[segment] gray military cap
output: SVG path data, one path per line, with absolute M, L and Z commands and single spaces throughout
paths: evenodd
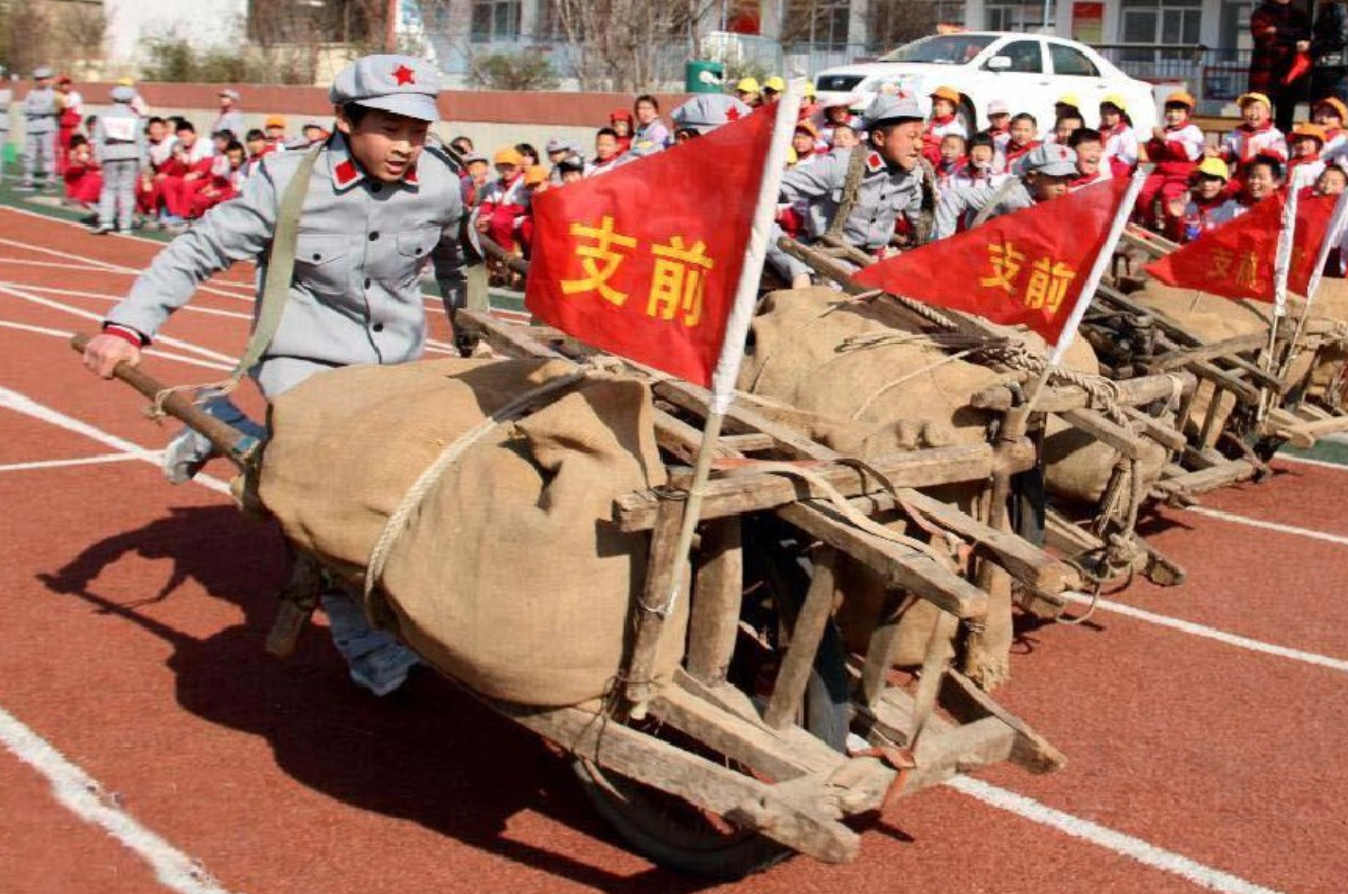
M 1059 144 L 1041 144 L 1028 152 L 1021 158 L 1016 166 L 1016 172 L 1021 176 L 1033 172 L 1046 176 L 1055 177 L 1078 175 L 1076 151 L 1066 146 Z
M 360 58 L 341 71 L 330 88 L 329 99 L 335 105 L 356 104 L 419 120 L 433 122 L 439 119 L 436 98 L 440 89 L 439 75 L 435 67 L 423 60 L 401 55 L 373 55 Z
M 729 95 L 708 93 L 697 95 L 673 110 L 671 116 L 676 130 L 692 129 L 701 135 L 707 133 L 726 123 L 744 118 L 753 113 L 752 108 L 737 98 Z
M 113 88 L 110 92 L 110 96 L 113 102 L 120 103 L 130 103 L 136 97 L 136 92 L 133 87 L 120 85 Z
M 218 96 L 222 97 L 226 97 L 236 102 L 240 100 L 240 93 L 236 90 L 232 88 L 226 88 L 219 91 Z
M 545 152 L 549 154 L 557 152 L 570 151 L 575 151 L 571 141 L 561 137 L 553 137 L 548 140 L 545 147 Z
M 907 120 L 924 120 L 925 118 L 915 97 L 906 94 L 882 94 L 876 97 L 865 110 L 864 117 L 866 129 L 873 129 L 883 124 Z
M 43 79 L 52 78 L 54 74 L 53 69 L 49 66 L 38 66 L 33 72 L 33 79 Z

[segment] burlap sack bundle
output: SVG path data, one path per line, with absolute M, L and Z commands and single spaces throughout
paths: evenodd
M 627 642 L 629 610 L 644 581 L 649 537 L 619 533 L 610 522 L 612 499 L 628 491 L 664 484 L 665 474 L 654 439 L 651 403 L 646 385 L 632 379 L 595 376 L 531 415 L 496 426 L 444 472 L 389 553 L 381 585 L 402 637 L 433 665 L 486 696 L 543 707 L 584 703 L 602 696 L 621 667 Z M 293 542 L 333 567 L 361 573 L 386 522 L 412 484 L 446 447 L 511 400 L 570 370 L 564 362 L 440 360 L 389 367 L 350 367 L 315 377 L 275 401 L 259 495 Z M 658 667 L 667 675 L 681 658 L 682 642 L 668 643 Z
M 1004 376 L 973 358 L 952 360 L 951 352 L 919 334 L 894 329 L 890 317 L 866 302 L 847 301 L 833 290 L 819 288 L 773 293 L 754 322 L 751 351 L 741 372 L 740 388 L 808 414 L 810 435 L 843 454 L 868 458 L 914 449 L 986 442 L 994 414 L 971 407 L 972 395 L 1004 380 Z M 1120 455 L 1116 451 L 1055 420 L 1046 435 L 1047 482 L 1052 493 L 1072 499 L 1098 500 L 1105 490 Z M 852 649 L 864 650 L 865 639 L 880 620 L 886 599 L 883 581 L 863 565 L 844 559 L 835 571 L 840 604 L 837 618 Z M 927 647 L 938 610 L 921 599 L 908 609 L 901 624 L 896 664 L 919 665 Z M 984 481 L 933 488 L 933 495 L 972 513 Z M 1089 345 L 1078 339 L 1064 362 L 1069 369 L 1098 375 L 1098 363 Z M 1006 675 L 1004 656 L 982 656 L 967 668 L 991 685 Z M 988 617 L 989 641 L 1010 644 L 1010 604 Z M 1160 447 L 1141 472 L 1149 481 L 1158 476 L 1165 456 Z M 1040 351 L 1045 343 L 1034 335 L 1007 329 L 1007 334 Z
M 1268 333 L 1272 304 L 1250 300 L 1233 300 L 1190 289 L 1173 288 L 1150 279 L 1143 290 L 1129 296 L 1143 306 L 1163 314 L 1205 340 L 1214 342 L 1245 335 Z M 1201 431 L 1217 390 L 1211 383 L 1200 380 L 1184 428 L 1189 435 L 1195 436 Z M 1206 447 L 1211 447 L 1235 408 L 1237 400 L 1228 391 L 1222 391 L 1219 397 Z M 1303 352 L 1288 377 L 1296 381 L 1308 372 L 1313 358 Z M 1300 299 L 1293 299 L 1293 305 L 1300 305 Z

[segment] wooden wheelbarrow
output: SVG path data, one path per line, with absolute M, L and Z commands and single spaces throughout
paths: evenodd
M 625 531 L 651 531 L 646 598 L 630 609 L 634 635 L 618 679 L 626 682 L 600 707 L 545 708 L 481 699 L 492 708 L 559 746 L 572 759 L 586 794 L 628 843 L 662 865 L 711 876 L 737 877 L 798 852 L 829 863 L 855 860 L 861 847 L 857 823 L 878 820 L 902 798 L 977 767 L 1007 760 L 1036 773 L 1062 767 L 1064 756 L 955 668 L 950 636 L 962 626 L 977 635 L 989 611 L 989 590 L 1019 585 L 1050 597 L 1064 590 L 1070 569 L 1021 539 L 926 496 L 918 488 L 955 481 L 997 481 L 1034 463 L 1029 442 L 918 450 L 861 466 L 744 405 L 731 408 L 721 459 L 739 465 L 736 474 L 711 481 L 692 561 L 689 611 L 677 619 L 646 609 L 671 588 L 679 558 L 672 553 L 686 503 L 678 487 L 689 478 L 679 459 L 694 449 L 709 394 L 686 383 L 662 378 L 651 385 L 659 402 L 657 436 L 671 467 L 671 487 L 627 494 L 614 502 L 613 521 Z M 860 654 L 845 653 L 833 625 L 836 566 L 843 557 L 867 566 L 888 582 L 888 609 Z M 556 357 L 551 333 L 501 324 L 486 314 L 464 310 L 458 324 L 506 355 Z M 905 682 L 891 670 L 900 621 L 918 600 L 940 609 L 919 674 Z M 898 516 L 961 539 L 968 549 L 963 566 L 856 524 L 856 515 L 889 521 Z M 202 430 L 240 468 L 249 470 L 254 452 L 240 437 L 177 394 L 162 403 L 167 412 Z M 301 561 L 272 644 L 292 642 L 313 602 L 314 568 Z M 671 636 L 686 644 L 684 664 L 665 683 L 652 682 L 651 666 L 660 643 Z M 115 374 L 151 399 L 164 387 L 142 370 L 121 366 Z M 804 479 L 780 473 L 792 461 L 810 470 Z

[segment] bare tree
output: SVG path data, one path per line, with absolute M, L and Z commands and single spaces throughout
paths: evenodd
M 571 53 L 576 75 L 583 89 L 606 89 L 625 92 L 644 89 L 668 79 L 671 60 L 677 59 L 679 63 L 690 56 L 697 43 L 703 14 L 711 4 L 705 0 L 685 0 L 681 3 L 670 3 L 665 0 L 556 0 L 557 19 Z

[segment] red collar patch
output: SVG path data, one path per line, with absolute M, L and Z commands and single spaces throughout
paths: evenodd
M 351 158 L 347 158 L 336 164 L 333 168 L 333 180 L 337 188 L 344 189 L 350 186 L 364 177 L 363 173 Z
M 883 158 L 876 151 L 871 151 L 868 156 L 866 162 L 867 170 L 873 173 L 882 170 L 885 166 Z
M 408 84 L 416 85 L 415 72 L 405 65 L 400 65 L 394 70 L 392 74 L 398 86 L 404 86 Z
M 417 170 L 417 166 L 413 166 L 406 171 L 403 177 L 403 182 L 409 185 L 415 186 L 419 185 Z

